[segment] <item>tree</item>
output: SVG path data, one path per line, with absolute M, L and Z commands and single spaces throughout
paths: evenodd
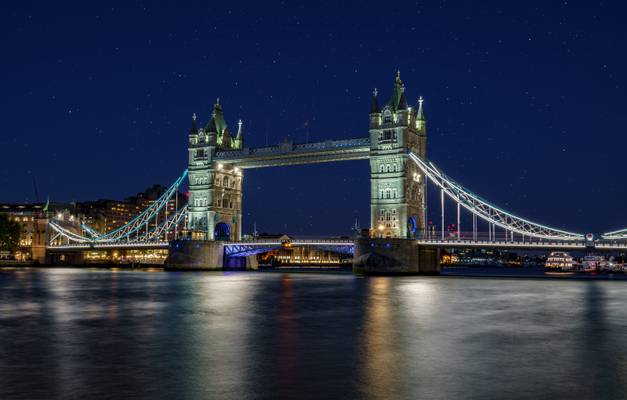
M 10 220 L 7 214 L 0 214 L 0 250 L 6 251 L 13 252 L 18 249 L 21 234 L 22 232 L 22 227 L 18 222 Z

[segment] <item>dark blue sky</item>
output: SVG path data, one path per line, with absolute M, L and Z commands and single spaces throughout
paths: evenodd
M 2 47 L 0 99 L 0 201 L 33 201 L 31 174 L 35 175 L 41 196 L 61 201 L 124 197 L 156 182 L 168 184 L 186 167 L 186 139 L 193 111 L 204 125 L 218 96 L 231 126 L 243 118 L 246 146 L 259 146 L 290 136 L 297 141 L 305 141 L 304 121 L 309 121 L 310 140 L 367 136 L 370 91 L 376 86 L 386 99 L 390 93 L 396 68 L 400 69 L 410 102 L 424 95 L 429 131 L 429 157 L 453 178 L 494 203 L 535 221 L 577 231 L 606 231 L 627 225 L 626 199 L 627 105 L 627 31 L 621 18 L 627 11 L 622 2 L 497 1 L 361 2 L 205 2 L 156 6 L 151 2 L 127 2 L 100 4 L 8 1 L 1 4 L 0 30 Z M 368 163 L 354 162 L 248 171 L 245 178 L 245 231 L 256 221 L 260 230 L 323 234 L 346 232 L 356 216 L 368 225 L 369 189 Z

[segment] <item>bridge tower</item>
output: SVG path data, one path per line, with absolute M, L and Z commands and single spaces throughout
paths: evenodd
M 224 118 L 222 108 L 218 99 L 214 105 L 211 117 L 205 128 L 198 129 L 195 115 L 193 116 L 188 145 L 189 157 L 188 167 L 189 175 L 189 212 L 187 224 L 187 228 L 191 233 L 192 239 L 203 240 L 239 240 L 241 236 L 242 202 L 242 190 L 243 172 L 238 168 L 223 165 L 215 160 L 215 150 L 240 150 L 243 146 L 243 140 L 242 121 L 238 121 L 238 130 L 235 136 L 230 132 Z
M 425 230 L 425 178 L 420 169 L 409 159 L 408 150 L 422 157 L 426 157 L 426 120 L 424 114 L 422 96 L 418 102 L 417 108 L 409 106 L 406 99 L 405 88 L 398 71 L 396 75 L 392 95 L 389 101 L 381 109 L 378 99 L 378 91 L 374 89 L 370 113 L 370 126 L 371 206 L 371 236 L 383 238 L 413 238 Z

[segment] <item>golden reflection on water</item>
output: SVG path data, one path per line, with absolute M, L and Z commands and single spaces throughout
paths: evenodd
M 364 325 L 360 337 L 360 343 L 362 343 L 362 350 L 360 354 L 360 382 L 364 398 L 382 399 L 394 397 L 395 378 L 398 374 L 397 369 L 398 364 L 397 359 L 396 345 L 394 332 L 396 332 L 395 322 L 392 315 L 391 292 L 390 278 L 384 277 L 375 277 L 369 279 L 364 318 Z

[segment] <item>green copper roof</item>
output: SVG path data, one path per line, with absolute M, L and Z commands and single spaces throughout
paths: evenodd
M 393 111 L 397 111 L 399 109 L 399 105 L 403 96 L 404 86 L 400 77 L 400 70 L 397 72 L 394 84 L 394 88 L 391 99 L 389 100 L 388 105 L 390 105 Z M 405 108 L 407 106 L 405 100 Z
M 406 110 L 408 107 L 406 99 L 404 92 L 404 87 L 401 87 L 401 92 L 398 104 L 397 105 L 397 109 L 400 110 Z
M 212 115 L 206 127 L 206 131 L 221 134 L 223 134 L 227 126 L 223 114 L 221 106 L 218 98 L 214 105 Z

